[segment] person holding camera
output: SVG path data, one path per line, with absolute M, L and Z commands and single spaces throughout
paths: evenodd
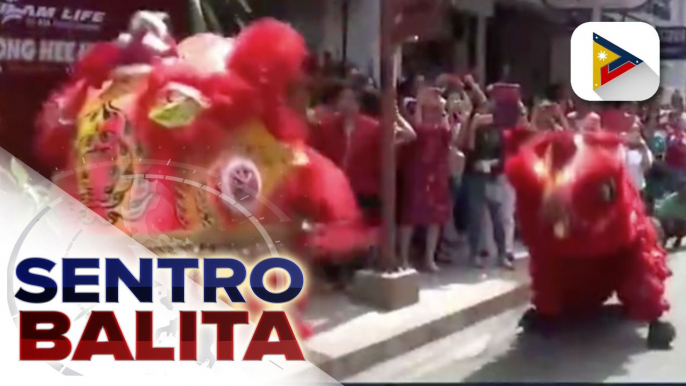
M 514 203 L 508 205 L 508 194 L 508 182 L 504 173 L 505 151 L 505 132 L 519 124 L 522 112 L 518 86 L 510 84 L 497 84 L 490 88 L 490 100 L 486 103 L 478 105 L 460 140 L 461 148 L 466 158 L 466 162 L 463 180 L 467 191 L 468 211 L 468 223 L 467 230 L 471 264 L 482 269 L 485 259 L 480 254 L 485 212 L 490 218 L 500 266 L 513 270 L 512 242 L 507 242 L 514 237 L 514 218 L 507 222 L 507 217 L 513 217 Z M 506 210 L 511 207 L 511 211 Z

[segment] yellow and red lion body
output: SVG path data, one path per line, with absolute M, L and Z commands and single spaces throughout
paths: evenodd
M 349 183 L 343 171 L 306 144 L 306 122 L 288 107 L 285 99 L 288 86 L 299 79 L 306 51 L 302 37 L 287 25 L 273 20 L 264 20 L 247 27 L 235 40 L 206 36 L 196 38 L 206 46 L 203 52 L 222 53 L 206 56 L 207 64 L 197 58 L 159 67 L 153 72 L 146 91 L 138 98 L 135 126 L 139 138 L 155 159 L 170 160 L 155 167 L 154 173 L 171 177 L 159 182 L 171 189 L 181 180 L 191 181 L 182 197 L 187 217 L 213 220 L 199 225 L 223 230 L 223 234 L 235 241 L 252 240 L 253 245 L 270 234 L 287 235 L 285 239 L 272 239 L 279 248 L 300 257 L 314 249 L 302 262 L 311 262 L 319 257 L 341 256 L 369 245 L 373 240 L 373 232 L 366 228 Z M 311 332 L 305 323 L 297 322 L 300 337 L 307 337 Z M 174 163 L 191 165 L 202 173 L 180 170 Z M 254 299 L 247 306 L 255 310 L 261 307 Z M 224 67 L 217 65 L 217 59 L 224 55 Z M 305 304 L 301 299 L 296 306 L 300 308 Z
M 624 163 L 624 146 L 619 136 L 609 133 L 590 133 L 553 132 L 540 134 L 521 147 L 520 152 L 507 163 L 507 175 L 517 194 L 517 215 L 523 240 L 529 249 L 535 315 L 549 318 L 583 316 L 596 313 L 609 298 L 616 294 L 629 318 L 654 323 L 670 308 L 665 298 L 665 281 L 672 274 L 667 267 L 666 252 L 661 246 L 652 220 L 646 213 L 639 193 L 634 187 Z
M 254 226 L 248 218 L 253 217 L 263 224 L 294 228 L 299 245 L 320 248 L 325 252 L 344 252 L 368 245 L 373 235 L 361 225 L 361 216 L 345 174 L 330 161 L 306 145 L 306 123 L 284 102 L 287 87 L 299 78 L 306 51 L 302 36 L 284 24 L 267 19 L 248 28 L 235 40 L 208 34 L 195 35 L 161 54 L 144 44 L 146 33 L 131 33 L 128 45 L 100 43 L 77 65 L 72 79 L 47 102 L 38 120 L 38 155 L 48 166 L 57 170 L 55 182 L 98 214 L 132 235 L 146 230 L 152 233 L 194 232 L 201 228 L 216 225 L 235 234 Z M 302 232 L 302 222 L 308 223 L 310 231 Z M 189 183 L 179 183 L 178 177 Z
M 251 229 L 256 230 L 255 221 L 268 228 L 291 228 L 300 241 L 291 245 L 319 248 L 324 252 L 321 256 L 368 247 L 373 235 L 363 224 L 362 216 L 346 176 L 334 163 L 318 153 L 306 144 L 306 122 L 288 106 L 285 100 L 288 86 L 299 79 L 306 51 L 302 37 L 287 25 L 273 20 L 262 20 L 248 27 L 235 39 L 212 39 L 207 35 L 206 44 L 226 56 L 224 70 L 200 71 L 201 64 L 183 60 L 173 65 L 164 65 L 154 70 L 147 88 L 138 100 L 135 124 L 137 135 L 153 158 L 170 162 L 155 167 L 155 172 L 165 175 L 170 174 L 200 183 L 202 187 L 190 187 L 203 193 L 204 199 L 219 223 L 230 234 L 240 234 Z M 205 173 L 180 173 L 173 163 L 191 164 Z M 160 183 L 171 186 L 179 183 L 176 179 L 166 179 Z M 185 208 L 194 208 L 197 204 L 190 202 Z M 308 224 L 309 231 L 303 231 L 303 223 Z

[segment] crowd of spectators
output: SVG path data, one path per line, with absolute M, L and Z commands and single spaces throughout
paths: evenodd
M 514 214 L 516 197 L 504 174 L 505 160 L 517 151 L 517 146 L 536 132 L 550 130 L 590 131 L 613 130 L 624 136 L 627 167 L 636 186 L 643 194 L 649 210 L 662 222 L 666 236 L 679 238 L 686 233 L 686 117 L 683 97 L 676 91 L 668 104 L 661 104 L 662 93 L 643 103 L 590 103 L 575 97 L 563 86 L 552 85 L 545 95 L 529 97 L 526 104 L 517 84 L 497 83 L 484 87 L 471 75 L 444 74 L 432 80 L 419 75 L 402 79 L 397 85 L 398 98 L 396 120 L 398 254 L 404 265 L 416 265 L 430 272 L 437 272 L 440 264 L 453 262 L 464 244 L 468 246 L 470 264 L 478 269 L 486 266 L 488 256 L 487 239 L 492 238 L 496 248 L 495 264 L 505 269 L 513 269 L 516 228 Z M 291 99 L 292 106 L 306 117 L 309 124 L 311 145 L 345 170 L 368 222 L 378 225 L 380 216 L 381 164 L 380 91 L 373 80 L 354 67 L 334 63 L 326 54 L 320 64 L 310 64 L 308 78 L 292 88 Z M 418 245 L 424 245 L 420 260 L 412 253 Z

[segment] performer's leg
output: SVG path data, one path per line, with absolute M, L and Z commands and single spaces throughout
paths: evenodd
M 563 271 L 559 273 L 554 261 L 551 262 L 549 256 L 545 256 L 546 261 L 540 261 L 540 258 L 536 258 L 532 252 L 530 269 L 532 278 L 533 304 L 539 314 L 551 317 L 559 316 L 563 307 L 563 302 L 561 289 Z
M 538 256 L 535 251 L 530 251 L 530 267 L 532 282 L 533 299 L 532 300 L 533 307 L 527 311 L 520 323 L 525 330 L 532 331 L 547 331 L 560 316 L 563 308 L 563 302 L 560 285 L 562 280 L 558 273 L 558 269 L 548 256 Z
M 663 314 L 669 310 L 669 305 L 665 297 L 665 281 L 671 273 L 666 266 L 664 251 L 654 248 L 637 249 L 632 256 L 628 256 L 626 269 L 617 291 L 618 297 L 625 308 L 629 318 L 650 323 L 648 343 L 652 348 L 668 348 L 675 337 L 675 331 L 673 326 L 667 322 L 659 321 Z

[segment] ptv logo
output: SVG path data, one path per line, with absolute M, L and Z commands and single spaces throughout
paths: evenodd
M 660 41 L 657 31 L 651 25 L 641 22 L 589 22 L 578 26 L 571 37 L 571 82 L 574 92 L 582 99 L 589 101 L 641 101 L 651 98 L 657 91 L 660 84 Z

